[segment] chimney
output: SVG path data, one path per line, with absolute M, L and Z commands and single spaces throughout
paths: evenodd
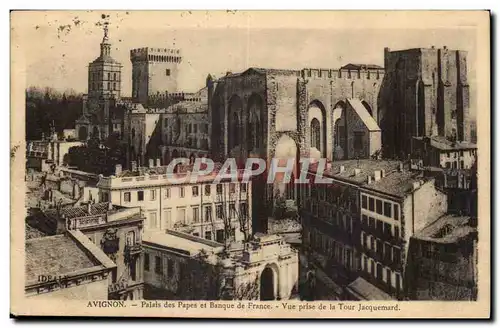
M 435 48 L 434 44 L 432 47 L 431 45 L 431 49 L 435 49 Z
M 87 203 L 87 212 L 90 216 L 91 212 L 91 205 L 92 205 L 90 201 Z
M 136 161 L 132 161 L 131 164 L 131 171 L 133 171 L 133 172 L 137 171 L 137 163 Z
M 161 167 L 161 162 L 160 158 L 157 158 L 156 161 L 156 165 L 157 167 Z
M 354 175 L 357 176 L 361 173 L 361 169 L 357 168 L 355 168 L 354 171 Z
M 372 180 L 372 176 L 371 178 L 370 174 L 367 178 L 367 184 L 371 184 Z
M 122 172 L 122 165 L 120 164 L 116 164 L 115 167 L 115 176 L 120 176 Z
M 381 178 L 384 178 L 385 176 L 385 169 L 382 169 L 380 170 L 381 174 Z
M 442 49 L 447 50 L 447 46 L 446 45 L 442 47 L 444 48 Z
M 381 171 L 379 170 L 375 170 L 374 173 L 374 179 L 375 181 L 379 181 L 381 178 Z
M 345 167 L 346 166 L 342 165 L 340 167 L 340 173 L 346 172 L 345 171 Z
M 153 168 L 154 166 L 154 159 L 151 159 L 150 157 L 149 162 L 149 168 Z
M 403 164 L 401 161 L 399 164 L 399 172 L 403 172 L 404 169 Z
M 113 205 L 110 201 L 108 204 L 108 209 L 109 211 L 113 210 Z

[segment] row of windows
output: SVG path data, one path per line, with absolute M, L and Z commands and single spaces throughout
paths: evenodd
M 115 91 L 119 90 L 119 83 L 113 82 L 112 84 L 109 82 L 108 82 L 104 84 L 104 89 L 102 90 L 110 90 Z M 101 90 L 101 84 L 99 83 L 92 83 L 90 87 L 91 90 Z
M 107 72 L 107 75 L 101 75 L 101 72 L 92 72 L 91 79 L 92 80 L 96 81 L 97 80 L 101 80 L 103 76 L 107 76 L 107 80 L 110 81 L 119 81 L 120 79 L 120 73 L 116 72 L 110 73 L 112 72 Z M 105 74 L 106 74 L 106 72 L 102 73 Z
M 204 238 L 208 240 L 214 240 L 214 236 L 216 241 L 222 244 L 225 240 L 225 234 L 223 229 L 219 229 L 214 231 L 213 232 L 209 230 L 204 232 Z M 233 227 L 230 232 L 230 240 L 234 241 L 235 239 L 235 235 L 236 231 Z M 194 231 L 193 236 L 199 237 L 199 233 Z
M 353 227 L 352 218 L 348 215 L 342 213 L 335 208 L 323 205 L 319 207 L 316 201 L 311 201 L 311 213 L 316 216 L 320 218 L 327 218 L 327 221 L 335 225 L 340 227 L 348 232 L 353 233 Z
M 392 218 L 397 221 L 400 217 L 399 204 L 395 204 L 368 196 L 362 194 L 362 208 L 378 214 L 383 215 L 389 218 Z
M 213 217 L 213 208 L 211 204 L 209 205 L 185 207 L 180 207 L 176 208 L 176 222 L 181 222 L 185 224 L 208 222 L 212 222 L 214 219 L 220 221 L 227 218 L 233 220 L 237 218 L 248 218 L 249 212 L 248 204 L 245 202 L 240 202 L 237 208 L 236 202 L 230 202 L 227 208 L 224 208 L 223 204 L 215 204 L 215 217 Z M 149 227 L 153 229 L 158 228 L 164 229 L 163 225 L 159 225 L 157 212 L 152 210 L 149 214 Z M 168 224 L 172 222 L 172 208 L 168 208 L 164 210 L 164 219 Z M 203 208 L 203 218 L 201 215 L 200 208 Z
M 167 260 L 166 263 L 167 265 L 166 272 L 164 272 L 162 257 L 158 256 L 154 256 L 154 272 L 157 274 L 164 275 L 165 273 L 168 278 L 173 278 L 174 276 L 174 261 L 170 260 Z M 149 272 L 151 270 L 150 261 L 150 254 L 146 253 L 144 253 L 144 270 Z
M 383 235 L 389 237 L 393 237 L 398 240 L 400 236 L 400 227 L 397 225 L 392 225 L 389 223 L 370 217 L 366 215 L 362 214 L 361 219 L 361 225 L 364 230 L 373 231 L 377 231 L 379 235 Z
M 386 284 L 391 287 L 396 289 L 398 291 L 402 290 L 402 280 L 400 272 L 396 272 L 387 267 L 385 267 L 381 264 L 363 255 L 362 256 L 362 267 L 361 269 L 365 272 L 369 274 L 375 279 L 381 282 Z
M 445 164 L 445 168 L 448 169 L 456 169 L 461 168 L 459 169 L 465 169 L 465 164 L 463 160 L 461 160 L 460 163 L 460 168 L 459 166 L 457 162 L 455 161 L 452 162 L 448 161 Z
M 171 198 L 172 194 L 172 189 L 179 191 L 178 196 L 180 198 L 186 197 L 186 187 L 169 187 L 164 190 L 164 198 Z M 154 202 L 157 198 L 157 194 L 159 192 L 155 189 L 151 189 L 153 190 L 149 190 L 149 200 Z M 192 197 L 198 197 L 200 193 L 199 186 L 191 186 L 191 193 Z M 210 196 L 212 192 L 212 185 L 208 184 L 204 186 L 204 196 Z M 136 192 L 137 194 L 137 201 L 145 201 L 145 191 L 140 190 Z M 131 198 L 132 192 L 124 192 L 124 202 L 131 202 Z M 236 191 L 236 183 L 229 183 L 229 192 L 233 195 Z M 223 190 L 223 184 L 216 184 L 216 194 L 222 194 Z M 240 184 L 241 188 L 241 192 L 247 192 L 247 184 L 245 183 Z
M 391 244 L 373 236 L 362 232 L 361 235 L 361 243 L 364 248 L 376 252 L 379 257 L 383 258 L 389 262 L 397 264 L 401 264 L 401 251 L 400 247 L 393 247 Z
M 328 255 L 337 262 L 341 264 L 348 269 L 353 269 L 353 252 L 351 248 L 344 245 L 325 235 L 313 228 L 309 234 L 310 245 L 317 250 L 324 254 Z
M 182 147 L 191 148 L 199 148 L 204 150 L 208 150 L 209 148 L 209 142 L 207 138 L 204 138 L 200 139 L 199 146 L 198 145 L 198 139 L 196 138 L 188 137 L 184 143 L 178 141 L 176 142 L 173 141 L 173 134 L 171 130 L 170 132 L 166 133 L 165 136 L 165 143 L 168 145 L 178 145 Z

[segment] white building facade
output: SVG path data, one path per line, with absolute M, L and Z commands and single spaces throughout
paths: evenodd
M 100 201 L 108 201 L 115 205 L 130 207 L 140 207 L 146 218 L 144 227 L 146 231 L 164 231 L 168 229 L 176 229 L 209 240 L 217 241 L 222 243 L 225 239 L 225 229 L 230 229 L 231 236 L 230 240 L 237 241 L 243 241 L 246 235 L 251 235 L 251 207 L 251 182 L 240 182 L 223 181 L 219 183 L 214 183 L 215 175 L 200 178 L 197 182 L 193 183 L 188 179 L 183 183 L 175 183 L 164 174 L 165 167 L 157 167 L 153 169 L 140 168 L 135 172 L 125 171 L 114 176 L 106 177 L 100 177 L 98 184 Z

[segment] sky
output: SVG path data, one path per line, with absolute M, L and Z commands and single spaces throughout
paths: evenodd
M 475 98 L 476 31 L 471 26 L 422 28 L 422 24 L 408 24 L 409 28 L 384 27 L 377 23 L 377 28 L 370 24 L 371 18 L 364 19 L 358 15 L 357 20 L 341 17 L 329 25 L 313 24 L 316 20 L 312 14 L 302 16 L 295 23 L 283 20 L 273 24 L 263 15 L 257 19 L 237 15 L 231 20 L 228 16 L 186 15 L 194 17 L 182 18 L 183 13 L 154 12 L 146 15 L 133 12 L 112 12 L 106 20 L 110 22 L 109 33 L 113 57 L 122 64 L 122 96 L 131 95 L 131 63 L 129 57 L 130 49 L 141 47 L 174 47 L 182 50 L 184 60 L 180 66 L 179 89 L 189 92 L 200 89 L 209 73 L 218 77 L 228 71 L 237 72 L 253 67 L 292 69 L 311 68 L 337 68 L 348 63 L 384 64 L 384 47 L 396 50 L 421 47 L 426 48 L 434 46 L 468 51 L 469 82 L 471 86 L 471 98 Z M 99 56 L 99 47 L 103 34 L 101 12 L 69 12 L 57 15 L 53 13 L 33 12 L 13 31 L 23 42 L 26 70 L 26 82 L 27 86 L 52 87 L 62 91 L 69 89 L 85 93 L 87 86 L 87 64 Z

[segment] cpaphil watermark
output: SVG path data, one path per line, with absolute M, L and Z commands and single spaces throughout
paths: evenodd
M 214 183 L 219 183 L 222 181 L 240 182 L 244 183 L 248 182 L 255 177 L 264 175 L 268 184 L 272 184 L 278 181 L 282 183 L 307 184 L 311 183 L 318 184 L 332 184 L 332 179 L 324 176 L 325 171 L 328 169 L 328 164 L 327 159 L 323 158 L 319 159 L 301 158 L 298 161 L 294 158 L 282 159 L 274 158 L 268 161 L 260 158 L 248 158 L 245 163 L 244 168 L 239 167 L 235 158 L 228 158 L 219 168 L 213 160 L 203 157 L 201 158 L 196 158 L 193 163 L 189 158 L 177 158 L 172 160 L 166 167 L 166 176 L 169 182 L 174 183 L 195 183 L 208 177 L 212 178 Z M 315 167 L 314 182 L 307 172 L 313 163 Z

